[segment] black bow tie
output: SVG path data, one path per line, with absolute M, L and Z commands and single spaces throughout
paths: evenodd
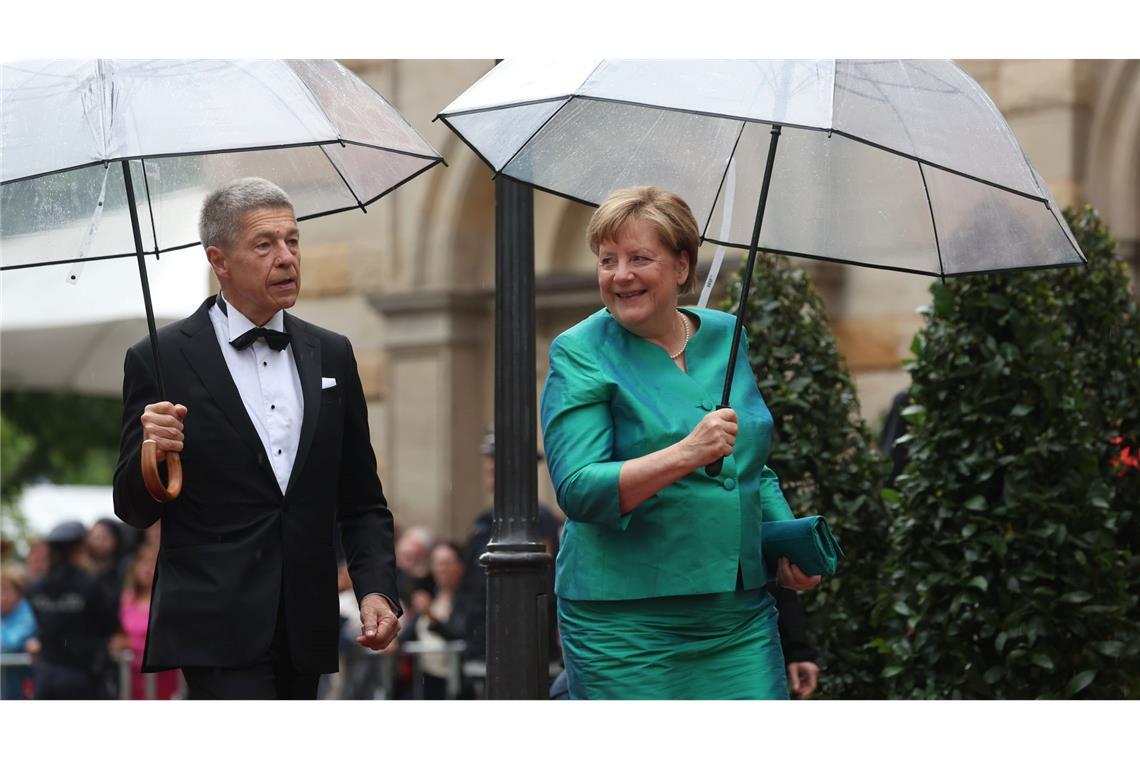
M 255 327 L 229 342 L 236 350 L 244 350 L 259 338 L 264 337 L 269 347 L 279 351 L 283 350 L 291 343 L 291 336 L 284 332 L 262 327 Z M 222 313 L 228 316 L 227 304 L 223 298 L 219 296 L 215 301 Z
M 291 342 L 291 334 L 263 327 L 254 327 L 231 341 L 230 345 L 239 350 L 245 349 L 258 339 L 264 337 L 270 348 L 280 351 L 285 349 Z

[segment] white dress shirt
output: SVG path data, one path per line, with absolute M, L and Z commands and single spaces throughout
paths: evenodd
M 282 493 L 286 490 L 297 453 L 303 414 L 303 396 L 292 345 L 281 351 L 271 349 L 263 338 L 256 339 L 247 349 L 237 350 L 229 342 L 256 326 L 227 301 L 227 313 L 223 313 L 216 302 L 208 312 L 223 356 L 250 419 L 265 449 Z M 263 326 L 284 332 L 283 311 L 279 311 Z M 217 300 L 225 301 L 220 292 Z

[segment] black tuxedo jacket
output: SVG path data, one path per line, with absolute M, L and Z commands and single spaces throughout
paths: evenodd
M 292 335 L 304 406 L 298 451 L 286 492 L 282 493 L 263 447 L 228 370 L 207 311 L 215 300 L 211 296 L 191 317 L 160 329 L 158 337 L 168 400 L 188 407 L 184 421 L 183 488 L 179 498 L 165 504 L 156 503 L 145 491 L 140 472 L 141 415 L 146 404 L 160 401 L 149 343 L 144 339 L 127 351 L 124 373 L 124 417 L 120 457 L 114 479 L 115 512 L 127 524 L 143 529 L 161 518 L 161 538 L 143 667 L 146 672 L 184 666 L 239 667 L 249 664 L 269 650 L 281 606 L 294 665 L 301 672 L 336 671 L 339 618 L 334 530 L 339 522 L 356 597 L 377 591 L 397 601 L 392 516 L 384 498 L 369 437 L 365 402 L 352 349 L 347 338 L 284 314 L 285 330 Z M 335 379 L 335 385 L 322 390 L 322 377 Z

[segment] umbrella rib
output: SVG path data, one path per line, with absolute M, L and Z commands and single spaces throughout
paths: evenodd
M 918 166 L 928 205 L 934 238 L 939 264 L 939 275 L 943 282 L 945 282 L 945 267 L 942 258 L 940 243 L 935 216 L 930 195 L 929 187 L 927 183 L 924 170 L 921 161 Z
M 1065 228 L 1061 227 L 1062 223 L 1061 219 L 1050 208 L 1050 214 L 1061 230 L 1063 236 L 1069 244 L 1075 251 L 1083 264 L 1087 267 L 1088 259 L 1078 246 L 1074 246 L 1073 241 L 1070 236 L 1070 234 L 1066 234 Z
M 1007 272 L 1028 271 L 1067 267 L 1083 266 L 1080 261 L 1057 264 L 1040 264 L 1006 268 L 942 274 L 926 270 L 866 262 L 774 248 L 764 247 L 765 252 L 806 259 L 831 262 L 866 268 L 892 271 L 934 277 L 954 278 L 974 274 L 991 274 Z M 747 250 L 748 246 L 706 237 L 706 242 L 739 250 Z
M 133 258 L 137 256 L 137 252 L 106 254 L 97 256 L 81 257 L 10 265 L 0 266 L 0 271 L 7 271 L 57 265 L 124 258 Z M 155 255 L 189 248 L 199 245 L 201 241 L 194 242 L 159 250 L 152 251 L 148 253 L 144 252 L 144 255 Z
M 249 152 L 290 149 L 295 148 L 314 147 L 342 142 L 334 140 L 308 142 L 194 151 L 147 154 L 100 159 L 85 163 L 0 181 L 0 186 L 26 181 L 52 175 L 61 174 L 94 166 L 100 166 L 110 161 L 132 161 L 146 159 L 156 159 Z M 342 140 L 347 144 L 439 162 L 443 160 L 439 154 L 433 156 L 400 149 L 374 145 L 352 140 Z
M 503 165 L 502 170 L 495 171 L 493 179 L 497 178 L 500 173 L 507 168 L 510 164 L 530 143 L 576 96 L 571 95 L 544 121 L 542 125 L 531 134 Z
M 560 95 L 543 98 L 513 102 L 507 102 L 495 105 L 481 107 L 462 111 L 450 112 L 442 112 L 435 117 L 446 122 L 449 118 L 476 114 L 494 111 L 540 104 L 544 103 L 553 102 L 576 96 L 573 94 L 565 95 Z
M 441 154 L 429 155 L 402 149 L 370 144 L 350 139 L 342 139 L 337 142 L 349 145 L 354 145 L 360 147 L 388 152 L 406 156 L 446 163 Z M 316 144 L 320 145 L 332 145 L 334 142 L 325 142 Z
M 156 259 L 158 256 L 157 249 L 158 247 L 157 234 L 155 226 L 152 198 L 149 188 L 149 181 L 147 177 L 145 159 L 140 159 L 144 181 L 144 190 L 146 195 L 150 225 L 152 229 L 152 241 L 156 250 Z
M 432 168 L 437 164 L 441 163 L 441 159 L 436 159 L 399 182 L 393 185 L 377 195 L 369 199 L 362 202 L 362 206 L 367 206 L 395 190 L 421 174 Z M 298 217 L 297 221 L 304 221 L 330 215 L 357 208 L 353 206 L 347 206 L 342 208 L 325 211 Z
M 747 123 L 748 122 L 742 122 L 735 142 L 726 163 L 724 172 L 721 180 L 717 187 L 712 204 L 701 235 L 701 239 L 705 239 L 712 217 L 715 212 L 716 204 L 719 200 L 722 191 L 736 151 Z
M 340 169 L 332 159 L 324 145 L 320 145 L 320 150 L 350 193 L 362 212 L 367 213 L 357 194 Z
M 878 149 L 957 176 L 961 177 L 1037 202 L 1046 203 L 1044 198 L 960 171 L 933 162 L 874 142 L 848 133 L 841 130 L 834 130 L 834 134 L 859 142 Z
M 445 126 L 447 126 L 476 156 L 494 172 L 495 170 L 493 163 L 481 152 L 453 125 L 447 119 L 447 117 L 443 117 L 442 120 Z

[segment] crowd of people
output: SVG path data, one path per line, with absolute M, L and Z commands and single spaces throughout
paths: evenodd
M 107 698 L 168 699 L 185 697 L 185 688 L 177 670 L 162 671 L 147 678 L 140 670 L 147 629 L 161 522 L 142 532 L 108 517 L 88 527 L 70 520 L 30 544 L 20 558 L 14 543 L 3 543 L 1 635 L 4 655 L 33 655 L 34 667 L 21 657 L 3 667 L 3 699 L 64 698 Z M 404 612 L 399 637 L 376 656 L 354 645 L 360 617 L 342 549 L 340 555 L 341 660 L 339 673 L 324 677 L 318 696 L 328 699 L 469 699 L 482 697 L 485 674 L 487 583 L 480 559 L 492 537 L 493 511 L 489 506 L 476 515 L 462 544 L 436 537 L 427 527 L 415 525 L 399 530 L 395 548 L 400 602 Z M 781 612 L 780 629 L 792 693 L 808 697 L 815 689 L 819 672 L 796 593 L 772 588 Z M 539 535 L 553 557 L 557 552 L 563 523 L 554 510 L 540 503 L 538 517 Z M 494 435 L 490 432 L 481 443 L 486 493 L 494 493 Z M 562 655 L 555 626 L 550 635 L 552 672 L 560 671 Z M 566 698 L 565 681 L 555 678 L 551 698 Z M 129 664 L 129 684 L 123 684 L 123 661 Z M 552 568 L 547 582 L 554 600 Z M 84 598 L 82 609 L 73 601 Z
M 125 696 L 140 699 L 149 696 L 166 700 L 180 693 L 178 672 L 157 674 L 150 686 L 139 669 L 145 641 L 160 526 L 138 532 L 111 518 L 101 519 L 88 527 L 77 521 L 65 521 L 30 543 L 21 557 L 14 542 L 3 541 L 0 598 L 3 616 L 0 626 L 3 636 L 3 699 L 98 699 Z M 123 663 L 130 674 L 130 684 L 122 684 Z

